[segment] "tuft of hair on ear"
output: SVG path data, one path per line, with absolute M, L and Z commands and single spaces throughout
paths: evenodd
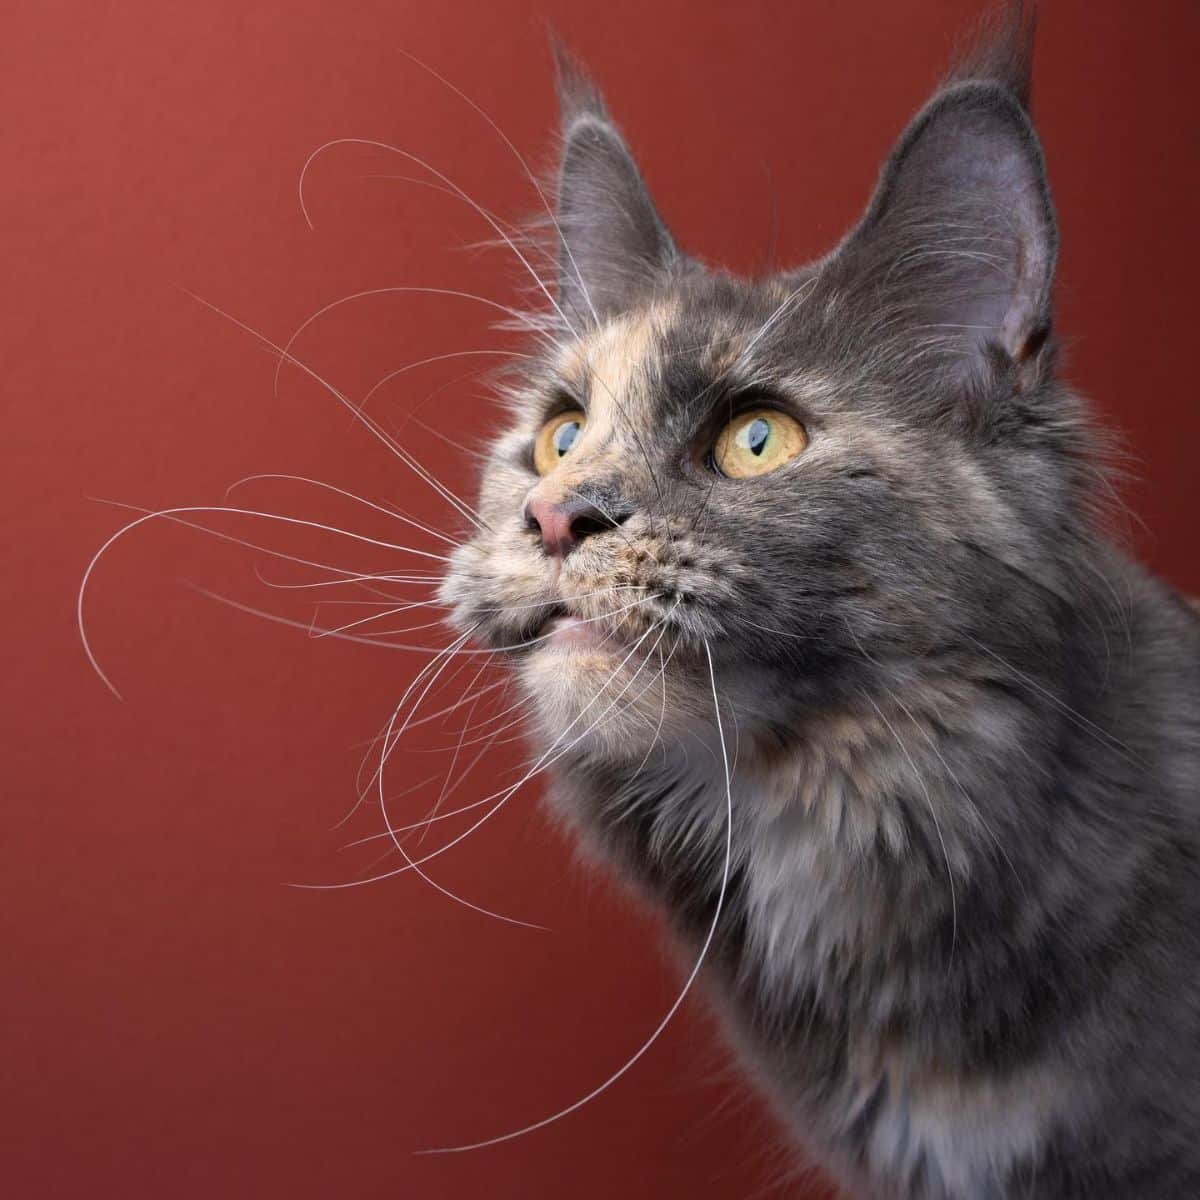
M 609 318 L 652 289 L 680 262 L 680 254 L 657 211 L 638 166 L 590 76 L 557 39 L 551 38 L 561 116 L 562 143 L 557 183 L 558 309 L 572 327 Z
M 999 85 L 1012 95 L 1026 111 L 1030 108 L 1033 58 L 1037 19 L 1037 1 L 1028 4 L 1020 0 L 1007 0 L 983 16 L 972 33 L 960 47 L 945 81 L 946 85 L 970 81 L 985 82 Z
M 611 124 L 611 117 L 601 94 L 585 68 L 557 34 L 552 32 L 549 36 L 550 47 L 554 65 L 556 90 L 559 106 L 563 138 L 568 137 L 571 129 L 579 120 L 590 117 Z
M 1053 358 L 1050 338 L 1053 283 L 1058 244 L 1057 227 L 1041 147 L 1028 110 L 1034 27 L 1033 9 L 1015 0 L 986 19 L 943 83 L 902 134 L 884 168 L 866 214 L 828 262 L 827 269 L 880 332 L 881 361 L 925 379 L 936 372 L 943 395 L 970 395 L 983 379 L 1027 393 L 1048 377 Z

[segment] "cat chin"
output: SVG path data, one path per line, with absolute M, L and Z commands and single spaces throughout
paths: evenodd
M 539 738 L 547 748 L 556 743 L 559 750 L 569 746 L 612 760 L 641 759 L 657 739 L 671 735 L 672 714 L 678 710 L 671 679 L 665 683 L 659 674 L 657 661 L 638 672 L 641 656 L 622 665 L 629 649 L 621 644 L 607 645 L 577 644 L 565 640 L 542 648 L 525 660 L 520 669 L 521 684 L 529 700 Z

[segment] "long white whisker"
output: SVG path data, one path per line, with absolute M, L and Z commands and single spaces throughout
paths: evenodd
M 676 999 L 654 1030 L 633 1055 L 615 1072 L 579 1100 L 547 1117 L 505 1134 L 473 1143 L 418 1152 L 424 1154 L 460 1153 L 506 1142 L 533 1132 L 574 1113 L 610 1088 L 635 1065 L 658 1039 L 683 1003 L 702 968 L 716 933 L 727 893 L 732 859 L 732 777 L 717 693 L 711 651 L 706 639 L 705 646 L 719 739 L 721 743 L 726 795 L 726 831 L 724 861 L 721 883 L 711 923 L 695 963 Z
M 377 781 L 381 784 L 386 762 L 399 738 L 392 735 L 392 727 L 396 717 L 403 708 L 409 698 L 432 671 L 440 672 L 478 627 L 477 623 L 446 646 L 437 650 L 431 660 L 423 665 L 408 685 L 394 709 L 384 732 L 371 741 L 380 743 L 380 754 L 377 766 L 365 785 L 361 785 L 356 801 L 343 821 L 349 819 L 363 803 Z M 358 771 L 359 782 L 369 751 Z
M 298 185 L 299 201 L 304 218 L 310 229 L 314 228 L 306 207 L 303 194 L 305 176 L 313 160 L 326 150 L 340 144 L 352 144 L 368 146 L 389 151 L 421 167 L 447 186 L 464 202 L 480 215 L 512 251 L 559 317 L 565 327 L 574 334 L 575 328 L 541 277 L 514 241 L 488 212 L 446 175 L 418 156 L 393 145 L 372 139 L 354 138 L 340 138 L 329 141 L 312 152 L 301 169 Z
M 409 728 L 414 729 L 431 723 L 437 719 L 445 716 L 469 704 L 474 704 L 485 695 L 500 688 L 506 687 L 510 682 L 506 677 L 484 685 L 474 695 L 469 691 L 488 664 L 485 659 L 484 665 L 480 667 L 464 695 L 452 703 L 434 712 L 411 722 Z M 383 739 L 383 731 L 359 745 L 373 746 Z M 488 722 L 482 721 L 476 726 L 468 726 L 467 728 L 484 728 Z M 430 782 L 438 776 L 433 776 L 426 782 Z
M 297 583 L 285 583 L 268 579 L 258 573 L 257 579 L 264 585 L 276 590 L 304 590 L 349 585 L 363 585 L 376 582 L 391 583 L 402 585 L 427 586 L 441 583 L 443 576 L 439 574 L 407 575 L 361 573 L 346 571 L 345 578 Z M 368 589 L 377 593 L 379 589 Z M 389 599 L 387 603 L 394 602 Z
M 662 687 L 662 699 L 660 715 L 657 726 L 646 753 L 639 765 L 635 774 L 639 774 L 645 767 L 660 737 L 665 720 L 667 700 L 666 671 L 680 643 L 681 638 L 677 636 L 669 653 L 664 661 L 661 650 L 659 651 L 660 667 L 657 677 Z
M 418 686 L 425 674 L 433 668 L 442 657 L 443 655 L 452 654 L 460 655 L 483 654 L 487 656 L 485 660 L 485 665 L 498 650 L 499 648 L 486 649 L 486 648 L 476 651 L 463 651 L 462 646 L 466 640 L 466 636 L 463 636 L 458 638 L 448 646 L 443 648 L 437 652 L 433 660 L 424 666 L 418 674 L 410 684 L 403 696 L 397 709 L 398 712 L 414 689 Z M 373 786 L 376 779 L 376 774 L 373 774 L 371 778 L 362 789 L 354 806 L 350 812 L 353 813 L 363 801 L 368 790 Z M 456 811 L 463 811 L 480 807 L 488 803 L 501 793 L 497 792 L 492 795 L 472 804 L 466 806 Z M 614 611 L 616 612 L 620 612 L 646 602 L 655 597 L 646 597 L 635 602 L 631 605 L 624 606 Z M 586 624 L 605 619 L 614 613 L 608 613 L 606 614 L 601 614 L 595 617 L 580 621 L 582 624 Z M 644 638 L 661 622 L 656 622 L 654 626 L 653 624 L 644 636 L 634 645 L 634 651 Z M 386 876 L 377 876 L 369 879 L 365 879 L 359 882 L 373 882 L 378 879 L 388 877 Z M 519 723 L 524 717 L 520 717 L 515 721 L 510 723 L 510 725 L 504 728 L 508 728 Z M 381 758 L 380 765 L 376 772 L 382 771 L 383 765 L 385 758 Z M 479 622 L 476 625 L 472 626 L 468 633 L 473 633 L 479 626 Z M 350 640 L 367 640 L 355 638 L 354 635 L 340 635 L 350 638 Z M 588 707 L 597 700 L 604 689 L 602 688 L 600 693 L 595 697 Z M 500 733 L 504 731 L 502 728 L 492 735 L 493 739 Z M 476 824 L 482 824 L 486 817 L 491 814 L 487 814 Z M 617 671 L 619 671 L 623 663 L 618 666 Z M 552 636 L 552 634 L 542 635 L 546 637 Z M 634 678 L 636 678 L 637 673 L 640 673 L 640 667 L 639 672 L 635 672 Z M 333 885 L 336 886 L 350 886 L 348 885 Z M 366 841 L 372 839 L 368 838 L 362 840 Z M 628 661 L 628 655 L 624 661 Z M 386 752 L 390 754 L 390 748 Z M 360 766 L 360 780 L 361 778 L 361 768 Z M 389 643 L 381 643 L 380 644 L 386 645 Z M 625 689 L 621 690 L 623 695 Z M 535 640 L 542 640 L 540 637 Z M 399 733 L 403 733 L 403 728 Z M 455 813 L 446 815 L 456 815 Z M 678 607 L 678 602 L 677 600 L 676 607 Z M 629 652 L 632 656 L 633 651 Z M 613 676 L 614 678 L 616 673 L 615 671 Z M 625 685 L 627 689 L 629 684 Z M 472 832 L 469 829 L 467 833 Z M 585 708 L 584 713 L 588 710 Z M 395 737 L 399 738 L 400 734 Z M 664 622 L 667 618 L 663 618 Z M 473 742 L 467 744 L 475 744 Z M 553 745 L 550 749 L 554 749 Z M 501 805 L 497 805 L 498 808 Z M 397 830 L 398 833 L 401 830 Z M 402 871 L 405 868 L 401 868 Z M 673 613 L 674 609 L 671 610 Z
M 957 787 L 964 801 L 973 812 L 980 825 L 987 833 L 1006 863 L 1022 891 L 1028 893 L 1025 885 L 1000 839 L 985 818 L 981 810 L 972 798 L 929 733 L 911 711 L 891 689 L 884 688 L 892 700 L 906 715 L 914 727 L 927 743 Z
M 453 653 L 460 654 L 458 655 L 482 654 L 486 655 L 485 666 L 498 651 L 503 648 L 490 648 L 492 649 L 485 648 L 475 651 L 464 651 L 460 648 L 465 638 L 459 638 L 452 644 L 453 648 Z M 649 600 L 655 597 L 647 597 L 637 601 L 629 605 L 623 606 L 609 613 L 600 614 L 594 617 L 580 620 L 580 624 L 589 624 L 604 620 L 618 613 L 645 603 Z M 654 623 L 650 627 L 635 644 L 633 648 L 622 663 L 618 665 L 616 670 L 610 678 L 615 678 L 616 674 L 628 659 L 651 632 L 661 624 L 662 624 L 669 618 L 670 614 L 668 616 L 659 621 Z M 412 685 L 410 685 L 409 691 L 405 693 L 405 699 L 410 693 L 412 689 L 420 679 L 421 675 L 426 671 L 432 668 L 433 663 L 430 663 L 424 668 Z M 590 708 L 591 704 L 598 700 L 600 696 L 603 692 L 605 688 L 601 688 L 597 695 L 584 710 L 585 713 L 589 707 Z M 534 640 L 539 641 L 544 640 L 544 638 L 553 636 L 552 632 L 551 634 L 543 635 L 543 637 Z M 444 650 L 439 652 L 437 657 L 451 649 L 450 646 Z M 479 802 L 466 807 L 472 808 L 481 806 Z M 633 680 L 622 689 L 621 695 L 629 687 Z M 479 627 L 479 622 L 474 626 L 473 626 L 470 632 L 472 632 Z M 518 720 L 510 724 L 517 724 L 524 718 L 518 718 Z M 639 667 L 639 672 L 635 672 L 634 679 L 640 671 Z M 678 602 L 677 600 L 675 607 L 678 607 Z M 571 726 L 567 726 L 569 731 Z M 485 803 L 488 801 L 486 800 L 481 803 Z M 402 698 L 401 705 L 404 702 Z M 674 608 L 670 611 L 674 612 Z M 399 732 L 403 733 L 403 729 Z M 437 658 L 433 661 L 436 662 Z M 517 707 L 516 705 L 511 707 Z M 580 714 L 581 717 L 584 714 Z M 506 727 L 511 727 L 511 725 Z M 606 683 L 605 687 L 607 687 Z M 577 716 L 576 720 L 578 720 Z M 397 737 L 399 737 L 398 733 Z
M 190 587 L 206 597 L 233 609 L 267 621 L 303 631 L 310 636 L 315 632 L 311 622 L 307 623 L 284 617 L 240 602 L 199 585 L 188 583 Z M 426 654 L 435 652 L 436 647 L 418 644 L 407 644 L 385 641 L 380 638 L 343 633 L 329 633 L 330 637 L 336 640 L 348 641 L 377 648 Z
M 87 635 L 84 614 L 84 605 L 87 586 L 98 563 L 113 545 L 133 530 L 153 519 L 168 518 L 212 534 L 219 538 L 232 541 L 238 540 L 194 523 L 177 520 L 181 513 L 221 513 L 248 516 L 334 533 L 363 543 L 442 561 L 450 561 L 444 556 L 417 550 L 342 530 L 332 526 L 282 515 L 232 507 L 231 506 L 183 506 L 148 512 L 128 523 L 109 537 L 96 552 L 88 564 L 82 577 L 77 597 L 76 612 L 79 634 L 86 655 L 96 673 L 117 698 L 121 698 L 121 694 L 99 665 Z M 120 504 L 121 507 L 131 508 L 135 506 Z
M 557 219 L 556 214 L 535 174 L 524 157 L 496 121 L 469 96 L 431 66 L 402 48 L 399 52 L 436 79 L 458 96 L 478 114 L 500 138 L 513 155 L 536 192 L 566 254 L 594 321 L 598 325 L 602 323 L 595 308 L 581 271 L 576 261 L 569 243 Z
M 428 815 L 432 818 L 437 818 L 439 806 L 452 796 L 471 774 L 484 756 L 491 751 L 496 742 L 497 733 L 490 738 L 484 741 L 480 749 L 454 780 L 450 779 L 450 770 L 446 775 L 445 783 L 432 812 Z M 418 840 L 418 846 L 422 843 L 433 821 L 429 821 L 423 825 L 421 836 Z
M 226 498 L 238 487 L 250 482 L 262 480 L 284 480 L 303 483 L 332 492 L 423 532 L 455 548 L 459 546 L 459 541 L 434 528 L 387 507 L 373 502 L 337 486 L 318 480 L 293 474 L 272 472 L 273 473 L 257 473 L 242 478 L 229 486 L 226 490 Z
M 607 687 L 607 682 L 588 703 L 572 720 L 532 767 L 514 784 L 457 811 L 478 808 L 495 800 L 495 804 L 465 830 L 440 847 L 421 858 L 413 861 L 415 865 L 421 865 L 446 852 L 473 833 L 502 808 L 509 798 L 530 779 L 563 756 L 590 731 L 586 730 L 566 746 L 554 754 L 566 736 L 602 697 Z M 395 870 L 348 883 L 325 885 L 293 885 L 314 890 L 337 890 L 377 882 L 410 869 L 407 865 Z M 649 636 L 668 618 L 670 614 L 650 626 L 638 639 L 630 650 L 610 675 L 608 683 L 612 681 Z M 640 666 L 597 720 L 601 720 L 636 679 L 641 670 Z M 457 814 L 441 814 L 444 817 Z
M 441 662 L 431 674 L 422 691 L 413 704 L 403 726 L 393 735 L 392 731 L 397 716 L 405 702 L 404 698 L 393 714 L 383 741 L 377 774 L 378 782 L 378 796 L 382 818 L 395 849 L 422 880 L 437 891 L 453 901 L 478 913 L 498 920 L 502 922 L 545 931 L 545 927 L 504 915 L 475 904 L 447 888 L 432 878 L 408 854 L 391 825 L 388 815 L 384 783 L 386 762 L 422 702 L 452 659 L 451 653 L 444 653 Z M 457 644 L 464 642 L 471 635 L 469 631 L 461 636 Z
M 472 701 L 446 771 L 442 786 L 428 815 L 435 818 L 444 800 L 458 762 L 463 750 L 465 740 L 481 696 L 477 694 Z M 468 685 L 466 691 L 469 696 L 483 672 L 489 666 L 490 660 L 485 659 Z M 418 847 L 422 845 L 432 825 L 425 824 L 417 841 Z
M 608 619 L 621 613 L 662 597 L 663 593 L 652 593 L 652 594 L 593 617 L 579 619 L 580 624 L 587 624 Z M 539 644 L 555 635 L 552 631 L 521 642 L 497 647 L 492 650 L 512 651 Z M 487 653 L 486 649 L 477 651 L 469 651 L 466 653 Z M 625 585 L 637 587 L 640 585 Z
M 406 364 L 385 374 L 362 396 L 357 405 L 360 411 L 365 408 L 375 393 L 390 381 L 419 367 L 443 361 L 466 357 L 485 356 L 500 356 L 535 361 L 537 356 L 503 349 L 480 349 L 460 351 L 436 355 Z
M 549 607 L 555 602 L 544 600 L 520 604 L 484 606 L 473 609 L 474 612 L 503 613 Z M 645 585 L 637 584 L 612 585 L 598 590 L 563 597 L 572 602 L 603 595 L 622 590 L 645 590 Z M 376 605 L 384 608 L 399 602 L 391 599 L 378 601 L 356 600 L 323 601 L 324 604 L 359 605 Z M 436 606 L 442 603 L 437 601 L 416 601 L 410 607 L 422 604 Z M 345 583 L 353 580 L 336 580 L 331 583 Z M 321 584 L 295 585 L 296 586 L 324 586 Z
M 950 893 L 952 913 L 952 933 L 951 956 L 953 956 L 957 941 L 958 915 L 954 877 L 947 847 L 929 790 L 911 755 L 890 721 L 876 703 L 867 693 L 863 692 L 864 696 L 874 709 L 889 731 L 907 761 L 914 776 L 921 788 L 934 824 L 944 857 Z
M 368 172 L 356 177 L 366 180 L 401 182 L 426 189 L 454 199 L 462 199 L 453 190 L 433 180 L 419 176 L 381 172 Z M 503 226 L 511 237 L 524 243 L 532 253 L 541 255 L 548 260 L 549 256 L 544 247 L 537 243 L 529 233 L 520 226 L 499 216 L 493 210 L 485 209 L 490 219 Z M 493 239 L 485 239 L 478 242 L 465 244 L 462 248 L 468 250 L 476 250 L 494 248 L 496 243 Z
M 247 605 L 197 585 L 189 585 L 202 594 L 232 608 L 271 622 L 302 630 L 311 635 L 313 626 Z M 393 650 L 430 653 L 437 649 L 424 645 L 389 642 L 375 637 L 363 637 L 350 634 L 337 634 L 337 639 Z M 549 632 L 523 642 L 488 648 L 468 649 L 459 649 L 456 653 L 463 656 L 485 655 L 526 648 L 544 641 L 555 635 Z M 660 597 L 661 593 L 656 593 L 593 618 L 581 619 L 581 625 L 602 620 Z
M 345 407 L 386 447 L 477 528 L 486 529 L 487 525 L 473 509 L 437 480 L 405 449 L 372 418 L 357 408 L 350 399 L 310 367 L 255 329 L 209 301 L 183 288 L 184 292 L 203 305 L 245 331 L 281 356 L 281 360 L 290 362 L 316 382 Z M 439 289 L 410 289 L 389 288 L 376 291 L 435 290 Z
M 428 607 L 420 602 L 415 602 L 372 614 L 354 621 L 333 628 L 317 627 L 315 623 L 316 613 L 314 613 L 314 623 L 310 635 L 315 640 L 336 636 L 346 631 L 383 619 L 391 617 L 415 607 Z M 401 628 L 376 631 L 374 637 L 389 637 L 410 634 L 428 629 L 443 627 L 443 619 L 439 617 L 435 620 Z
M 646 654 L 645 658 L 638 668 L 638 675 L 643 670 L 653 655 L 658 649 L 667 632 L 667 622 L 665 618 L 657 623 L 659 630 L 657 637 Z M 627 702 L 623 711 L 628 714 L 630 710 L 640 699 L 645 693 L 645 687 Z M 593 732 L 604 724 L 607 717 L 597 720 L 587 733 Z M 653 686 L 654 679 L 652 678 L 648 686 Z M 622 694 L 629 689 L 624 688 Z
M 1036 681 L 978 640 L 963 633 L 965 637 L 1001 665 L 1028 684 L 1053 703 L 1074 723 L 1086 732 L 1090 732 L 1097 740 L 1123 752 L 1130 760 L 1145 765 L 1127 746 L 1101 727 L 1089 720 Z

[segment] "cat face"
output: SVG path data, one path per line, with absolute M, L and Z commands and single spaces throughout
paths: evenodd
M 1064 401 L 1048 395 L 1046 336 L 1055 233 L 1037 145 L 1023 109 L 1006 90 L 979 83 L 940 92 L 900 141 L 865 218 L 834 254 L 812 267 L 751 283 L 707 270 L 675 248 L 624 145 L 594 91 L 567 65 L 562 84 L 566 129 L 557 218 L 559 271 L 554 335 L 512 395 L 513 424 L 496 442 L 482 478 L 479 533 L 456 551 L 442 592 L 460 629 L 512 656 L 543 734 L 614 757 L 642 757 L 665 727 L 674 731 L 711 717 L 710 656 L 747 737 L 779 742 L 809 713 L 845 702 L 895 659 L 935 654 L 939 645 L 1002 609 L 1012 573 L 1054 586 L 1053 567 L 1040 553 L 1039 524 L 1057 521 L 1073 427 Z

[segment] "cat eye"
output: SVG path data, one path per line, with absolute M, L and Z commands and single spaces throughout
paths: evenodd
M 534 467 L 540 475 L 546 475 L 570 452 L 580 437 L 586 422 L 586 416 L 581 410 L 568 410 L 557 415 L 543 425 L 537 436 L 534 447 Z
M 788 414 L 770 408 L 755 408 L 738 414 L 724 428 L 718 436 L 712 451 L 712 464 L 723 474 L 732 478 L 745 478 L 765 474 L 777 469 L 800 454 L 807 446 L 808 440 L 804 427 Z

